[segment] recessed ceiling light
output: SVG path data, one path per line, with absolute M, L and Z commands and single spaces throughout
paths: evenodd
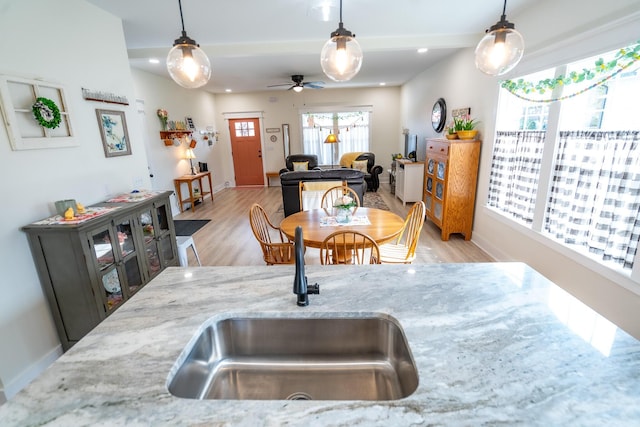
M 386 82 L 380 82 L 379 85 L 381 86 L 385 86 L 386 84 Z
M 154 64 L 158 64 L 160 61 L 158 59 L 154 58 L 151 58 L 147 61 L 150 63 Z
M 421 53 L 426 53 L 428 50 L 428 48 L 419 48 L 417 51 L 417 52 L 423 54 Z
M 225 89 L 225 92 L 230 93 L 232 92 L 232 89 Z

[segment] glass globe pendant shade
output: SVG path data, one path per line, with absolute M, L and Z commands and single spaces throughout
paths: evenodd
M 518 64 L 522 57 L 524 52 L 524 42 L 523 38 L 519 32 L 512 28 L 500 28 L 491 31 L 484 36 L 476 47 L 475 54 L 475 63 L 477 68 L 488 75 L 497 76 L 504 74 L 511 70 Z
M 334 81 L 338 82 L 342 82 L 350 80 L 359 72 L 362 65 L 363 54 L 360 46 L 353 35 L 336 35 L 336 33 L 332 33 L 332 37 L 325 44 L 321 52 L 321 66 L 325 75 Z
M 184 43 L 176 43 L 169 52 L 166 62 L 168 71 L 173 80 L 181 86 L 187 88 L 197 88 L 203 86 L 209 81 L 211 74 L 211 65 L 207 56 L 196 44 Z

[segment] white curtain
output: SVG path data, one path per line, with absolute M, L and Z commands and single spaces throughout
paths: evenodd
M 342 154 L 349 152 L 368 152 L 370 135 L 369 112 L 330 112 L 326 113 L 302 113 L 303 135 L 303 150 L 305 154 L 316 154 L 320 165 L 337 165 Z M 339 142 L 334 144 L 324 144 L 325 140 L 328 134 L 338 132 Z

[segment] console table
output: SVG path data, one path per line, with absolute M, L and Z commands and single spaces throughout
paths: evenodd
M 211 172 L 207 171 L 208 172 L 201 172 L 193 175 L 189 174 L 174 179 L 174 183 L 178 201 L 180 212 L 184 211 L 183 205 L 186 203 L 190 203 L 192 207 L 192 211 L 195 211 L 195 202 L 199 200 L 203 202 L 206 195 L 211 195 L 211 200 L 213 203 L 212 184 Z M 188 197 L 183 199 L 182 194 L 181 187 L 183 183 L 186 183 L 188 187 Z M 204 191 L 202 184 L 203 177 L 207 177 L 208 181 L 208 191 Z M 198 181 L 197 191 L 194 195 L 194 189 L 193 182 Z

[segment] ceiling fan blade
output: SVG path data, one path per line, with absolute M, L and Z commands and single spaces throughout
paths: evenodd
M 303 85 L 306 89 L 306 87 L 314 89 L 323 89 L 324 87 L 318 84 L 323 82 L 310 82 L 308 83 L 304 83 Z
M 276 87 L 289 86 L 291 85 L 290 81 L 289 83 L 284 83 L 282 84 L 270 85 L 266 87 Z

